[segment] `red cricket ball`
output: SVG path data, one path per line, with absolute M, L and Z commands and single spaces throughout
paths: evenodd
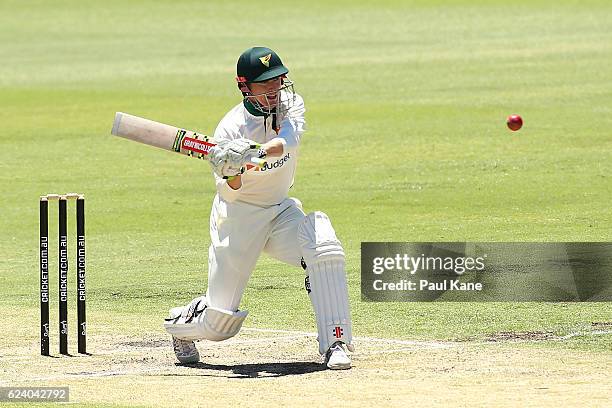
M 517 131 L 522 127 L 523 123 L 523 121 L 520 115 L 514 114 L 507 117 L 507 125 L 509 129 L 513 131 Z

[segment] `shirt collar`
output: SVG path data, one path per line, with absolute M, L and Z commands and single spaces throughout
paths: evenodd
M 243 101 L 243 104 L 246 109 L 251 115 L 261 117 L 266 117 L 270 115 L 268 115 L 262 112 L 256 108 L 255 107 L 249 100 L 245 98 Z

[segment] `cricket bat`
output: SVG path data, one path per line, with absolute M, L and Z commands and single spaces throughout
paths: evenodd
M 208 136 L 192 131 L 157 122 L 136 116 L 121 112 L 117 112 L 114 121 L 111 133 L 116 136 L 122 137 L 131 140 L 200 159 L 206 159 L 210 149 L 216 145 L 210 142 Z M 264 159 L 253 157 L 251 162 L 261 167 L 265 165 L 266 161 Z M 258 148 L 258 145 L 254 145 L 253 148 Z

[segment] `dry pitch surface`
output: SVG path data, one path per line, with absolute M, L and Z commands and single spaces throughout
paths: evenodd
M 33 336 L 19 344 L 15 338 L 0 347 L 0 386 L 70 386 L 70 402 L 81 404 L 133 406 L 250 406 L 394 406 L 399 407 L 526 406 L 543 407 L 574 406 L 603 407 L 608 404 L 612 385 L 609 375 L 612 354 L 533 346 L 544 341 L 569 341 L 571 336 L 560 338 L 544 333 L 527 336 L 504 334 L 485 342 L 444 342 L 399 340 L 356 337 L 357 352 L 353 355 L 354 368 L 348 371 L 323 370 L 316 353 L 316 334 L 310 333 L 245 328 L 239 336 L 222 343 L 200 342 L 201 363 L 185 367 L 176 363 L 168 337 L 158 332 L 142 337 L 100 334 L 90 339 L 91 356 L 44 357 L 38 356 L 38 341 Z M 610 330 L 601 330 L 578 334 L 591 336 L 610 335 Z M 18 332 L 18 327 L 9 327 L 8 332 Z

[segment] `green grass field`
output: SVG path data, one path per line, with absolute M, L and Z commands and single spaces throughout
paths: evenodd
M 6 320 L 0 355 L 0 386 L 34 384 L 70 385 L 74 400 L 84 404 L 133 406 L 189 405 L 193 400 L 161 391 L 182 386 L 192 390 L 200 403 L 215 402 L 252 406 L 274 397 L 289 406 L 302 404 L 289 396 L 318 392 L 313 404 L 327 405 L 325 382 L 337 380 L 339 384 L 386 379 L 384 372 L 391 367 L 387 387 L 402 387 L 402 391 L 379 400 L 373 386 L 344 396 L 348 406 L 369 400 L 391 406 L 442 406 L 462 395 L 463 404 L 512 405 L 514 388 L 526 383 L 537 406 L 555 406 L 559 398 L 569 398 L 569 405 L 604 406 L 612 387 L 605 371 L 612 361 L 611 303 L 364 303 L 359 297 L 361 241 L 612 241 L 612 69 L 612 5 L 606 1 L 355 1 L 287 3 L 283 2 L 115 1 L 1 1 L 0 5 L 0 180 L 2 187 L 0 230 L 0 309 Z M 381 351 L 369 344 L 348 373 L 313 372 L 222 388 L 218 368 L 206 366 L 199 376 L 174 365 L 169 345 L 151 350 L 156 374 L 137 371 L 153 363 L 136 353 L 129 373 L 95 379 L 76 374 L 69 361 L 38 357 L 38 195 L 54 192 L 83 191 L 87 199 L 88 305 L 92 357 L 74 360 L 113 371 L 104 351 L 117 339 L 166 339 L 161 322 L 169 307 L 185 303 L 206 290 L 208 218 L 215 187 L 208 164 L 109 136 L 115 111 L 122 111 L 208 133 L 240 98 L 234 82 L 236 58 L 245 48 L 264 44 L 279 52 L 306 103 L 309 129 L 302 142 L 299 168 L 292 194 L 302 200 L 306 211 L 322 210 L 329 214 L 346 251 L 355 334 L 363 337 L 461 344 L 473 358 L 457 372 L 438 372 L 435 361 L 450 361 L 439 349 L 417 366 L 424 351 L 386 354 L 388 366 L 378 366 L 372 356 Z M 303 272 L 262 256 L 245 292 L 242 308 L 250 310 L 246 328 L 314 332 L 315 322 L 303 285 Z M 222 350 L 208 357 L 222 365 L 247 364 L 266 343 L 257 343 L 226 361 Z M 17 361 L 58 376 L 41 381 L 29 370 L 14 378 Z M 507 130 L 504 117 L 520 112 L 526 124 L 518 133 Z M 304 361 L 316 361 L 316 343 L 311 338 L 299 352 Z M 487 341 L 508 331 L 527 337 L 527 341 Z M 290 341 L 278 339 L 279 358 L 291 361 Z M 153 389 L 148 395 L 130 398 L 120 391 L 134 386 L 140 390 Z M 518 371 L 481 369 L 484 360 L 498 368 L 510 360 Z M 470 379 L 472 369 L 483 381 L 454 388 L 454 380 Z M 535 378 L 548 378 L 549 393 L 534 391 Z M 227 391 L 226 396 L 205 394 L 206 385 Z M 431 382 L 449 385 L 442 397 Z M 55 206 L 51 206 L 51 236 L 55 235 Z M 51 252 L 51 278 L 56 277 L 55 251 Z M 472 394 L 481 392 L 489 397 L 479 400 Z

